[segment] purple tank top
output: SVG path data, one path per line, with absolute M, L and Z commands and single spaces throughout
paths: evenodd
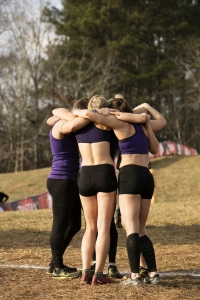
M 149 144 L 149 140 L 147 136 L 146 136 L 144 132 L 141 124 L 134 124 L 133 126 L 135 127 L 136 131 L 136 133 L 132 136 L 123 140 L 119 140 L 119 147 L 121 154 L 148 154 Z
M 75 135 L 78 143 L 95 143 L 99 142 L 104 141 L 110 142 L 111 138 L 111 131 L 103 130 L 96 127 L 93 122 L 90 122 L 90 123 L 81 129 L 75 132 Z
M 50 138 L 50 143 L 53 160 L 52 163 L 52 170 L 48 177 L 48 178 L 57 179 L 64 179 L 77 180 L 79 169 L 79 158 L 78 147 L 76 139 L 74 133 L 71 133 L 67 135 L 62 139 L 61 140 L 55 139 L 52 135 L 52 131 L 51 129 L 49 134 Z

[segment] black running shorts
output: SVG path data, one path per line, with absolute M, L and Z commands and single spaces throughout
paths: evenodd
M 79 191 L 80 195 L 87 197 L 89 197 L 95 195 L 99 192 L 108 193 L 115 191 L 117 188 L 117 181 L 114 168 L 112 165 L 108 164 L 101 164 L 103 165 L 87 166 L 83 166 L 81 169 L 79 181 L 78 183 L 79 187 Z
M 120 168 L 119 172 L 118 183 L 119 195 L 122 194 L 134 194 L 132 195 L 140 194 L 142 199 L 151 199 L 153 195 L 154 189 L 154 180 L 152 175 L 148 168 L 146 167 L 141 166 L 137 165 L 128 165 L 121 168 Z

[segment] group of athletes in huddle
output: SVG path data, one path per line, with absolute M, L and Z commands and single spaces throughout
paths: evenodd
M 154 248 L 146 229 L 146 222 L 148 217 L 151 200 L 154 189 L 154 181 L 148 167 L 149 161 L 149 152 L 157 154 L 159 144 L 153 132 L 163 128 L 166 124 L 165 120 L 159 112 L 146 103 L 132 109 L 121 95 L 116 95 L 113 99 L 107 100 L 102 96 L 96 95 L 89 100 L 84 98 L 76 101 L 71 111 L 63 108 L 53 109 L 53 116 L 47 120 L 47 124 L 52 126 L 50 133 L 50 142 L 53 160 L 51 172 L 47 180 L 47 188 L 52 197 L 53 223 L 50 238 L 50 243 L 52 254 L 52 259 L 47 272 L 55 278 L 78 277 L 81 273 L 75 268 L 71 268 L 63 264 L 63 255 L 72 238 L 81 229 L 81 209 L 83 209 L 86 227 L 81 246 L 82 258 L 81 284 L 90 284 L 95 285 L 113 283 L 113 278 L 123 278 L 116 267 L 116 255 L 118 235 L 114 220 L 114 213 L 116 206 L 116 192 L 118 187 L 119 206 L 121 213 L 122 223 L 127 235 L 126 244 L 131 271 L 130 276 L 120 284 L 137 286 L 143 283 L 150 284 L 160 284 L 160 278 L 157 272 Z M 119 173 L 117 181 L 114 163 L 117 151 L 120 153 Z M 108 274 L 104 277 L 103 272 L 107 256 L 109 254 Z

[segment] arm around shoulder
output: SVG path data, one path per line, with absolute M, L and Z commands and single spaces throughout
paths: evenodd
M 52 113 L 54 116 L 60 119 L 68 120 L 69 121 L 74 119 L 75 117 L 73 113 L 68 109 L 62 108 L 57 108 L 53 110 Z

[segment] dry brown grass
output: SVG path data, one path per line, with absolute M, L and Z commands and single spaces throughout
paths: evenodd
M 147 226 L 149 234 L 154 244 L 156 253 L 158 267 L 160 272 L 177 271 L 200 271 L 200 201 L 198 192 L 200 188 L 197 182 L 199 178 L 199 157 L 183 158 L 171 158 L 154 161 L 153 166 L 156 170 L 157 178 L 157 194 L 158 202 L 152 205 Z M 0 300 L 17 299 L 49 299 L 70 299 L 74 300 L 81 299 L 152 299 L 168 300 L 183 299 L 200 299 L 200 279 L 189 276 L 174 276 L 162 277 L 162 285 L 158 287 L 144 286 L 137 288 L 119 286 L 119 281 L 112 285 L 93 287 L 79 285 L 79 279 L 67 280 L 56 280 L 47 275 L 45 269 L 29 269 L 9 268 L 0 266 Z M 51 210 L 37 210 L 39 211 L 15 212 L 5 212 L 0 214 L 0 264 L 19 265 L 47 266 L 50 258 L 49 237 L 52 219 Z M 64 260 L 67 265 L 81 267 L 81 258 L 80 247 L 84 228 L 76 235 L 65 253 Z M 122 271 L 129 271 L 125 241 L 125 233 L 123 229 L 118 229 L 119 236 L 117 256 L 118 267 Z M 28 184 L 28 180 L 25 175 L 23 183 Z M 189 185 L 194 185 L 195 188 L 190 189 Z M 37 177 L 41 177 L 35 173 L 35 181 Z M 39 175 L 41 170 L 37 170 Z
M 21 172 L 2 174 L 0 174 L 0 190 L 10 196 L 8 202 L 13 202 L 13 201 L 27 198 L 31 196 L 39 195 L 47 191 L 46 186 L 46 181 L 47 177 L 50 172 L 50 168 L 43 168 L 45 169 L 41 169 Z
M 0 267 L 1 277 L 1 294 L 0 299 L 93 299 L 107 299 L 111 298 L 116 299 L 139 299 L 142 297 L 149 299 L 199 299 L 200 287 L 198 278 L 188 276 L 162 277 L 162 286 L 158 287 L 140 287 L 142 288 L 121 287 L 118 283 L 111 285 L 94 288 L 90 286 L 83 287 L 79 285 L 79 279 L 58 281 L 47 275 L 45 270 L 35 269 L 23 269 Z M 157 203 L 152 205 L 148 223 L 148 232 L 154 243 L 157 259 L 158 267 L 160 272 L 175 271 L 200 271 L 200 253 L 199 249 L 200 239 L 200 222 L 199 217 L 200 205 L 200 201 L 188 201 L 183 204 L 179 202 L 163 203 Z M 1 214 L 0 225 L 0 264 L 19 265 L 47 266 L 50 258 L 49 239 L 52 217 L 50 210 L 38 210 L 40 211 L 16 212 L 5 212 Z M 77 265 L 81 269 L 81 255 L 80 251 L 81 239 L 85 228 L 81 228 L 83 229 L 75 236 L 64 257 L 65 263 L 71 266 Z M 125 234 L 123 229 L 118 229 L 119 237 L 117 256 L 117 261 L 119 269 L 127 272 L 129 269 L 125 244 Z
M 200 156 L 186 157 L 179 157 L 176 156 L 172 157 L 160 158 L 152 160 L 152 167 L 156 172 L 156 178 L 157 200 L 160 202 L 178 201 L 197 200 L 199 199 L 200 191 L 200 186 L 199 182 L 200 174 Z M 10 196 L 9 202 L 41 194 L 47 191 L 46 186 L 46 179 L 50 171 L 50 168 L 41 169 L 28 171 L 4 174 L 0 174 L 0 191 L 4 192 Z
M 194 200 L 198 201 L 200 198 L 200 186 L 199 182 L 200 174 L 200 155 L 196 156 L 186 157 L 177 157 L 177 156 L 158 159 L 152 161 L 152 167 L 156 172 L 156 177 L 157 197 L 159 202 L 179 201 L 183 202 L 189 200 Z

